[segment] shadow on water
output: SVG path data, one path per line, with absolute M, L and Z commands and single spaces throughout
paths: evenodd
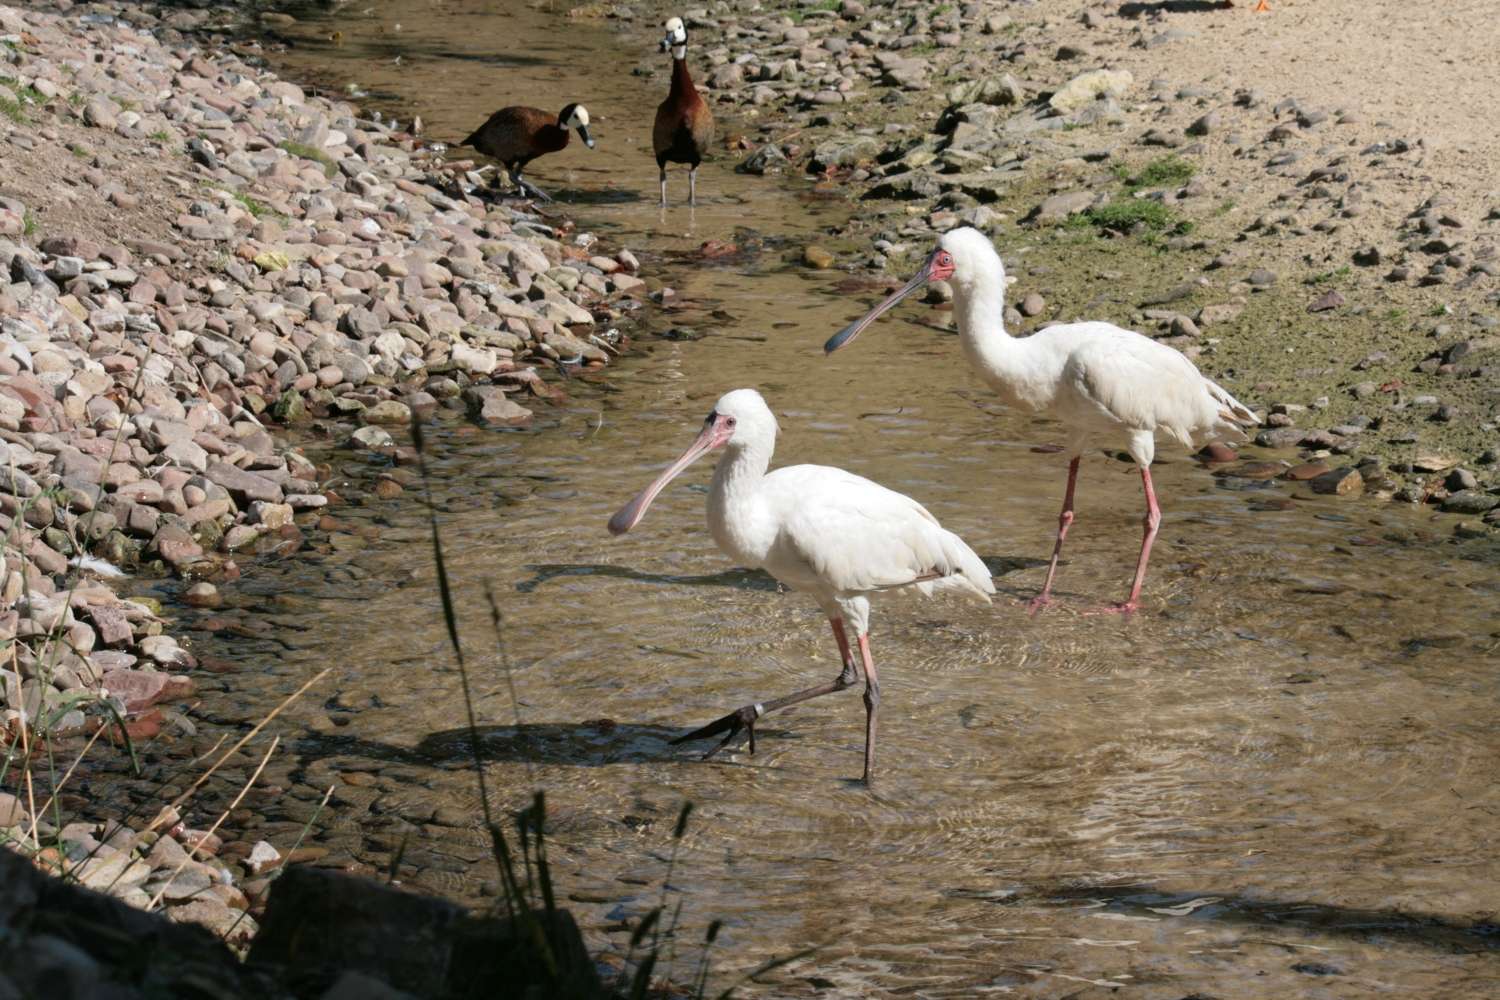
M 674 574 L 654 573 L 623 566 L 604 564 L 535 564 L 525 567 L 535 575 L 517 583 L 514 588 L 520 593 L 532 593 L 543 585 L 559 578 L 576 577 L 602 577 L 630 580 L 642 583 L 708 587 L 728 587 L 741 590 L 768 592 L 780 592 L 784 590 L 776 580 L 764 571 L 739 568 L 711 574 Z M 1047 565 L 1047 560 L 1013 556 L 981 556 L 983 561 L 994 577 Z
M 603 577 L 630 580 L 643 583 L 691 586 L 714 586 L 756 591 L 777 592 L 782 589 L 774 578 L 760 570 L 735 569 L 716 573 L 689 575 L 654 573 L 623 566 L 603 564 L 543 564 L 526 566 L 535 576 L 519 582 L 514 587 L 520 593 L 531 593 L 544 584 L 559 578 L 574 577 Z
M 407 34 L 387 39 L 373 37 L 363 40 L 363 47 L 366 57 L 379 61 L 394 61 L 410 62 L 424 60 L 470 64 L 499 69 L 522 67 L 544 67 L 550 64 L 549 57 L 523 54 L 474 51 L 465 51 L 460 48 L 444 45 L 436 40 L 425 42 Z M 325 38 L 280 32 L 273 32 L 277 41 L 310 54 L 319 53 L 329 54 L 339 46 Z
M 529 763 L 598 768 L 616 764 L 640 764 L 672 759 L 695 760 L 712 744 L 711 740 L 673 748 L 669 741 L 690 730 L 685 726 L 672 727 L 638 723 L 618 723 L 611 720 L 593 720 L 579 723 L 536 723 L 479 727 L 482 756 L 490 763 Z M 470 729 L 464 727 L 430 733 L 414 747 L 404 747 L 384 742 L 340 735 L 309 735 L 298 740 L 298 749 L 305 757 L 354 756 L 403 764 L 462 769 L 474 766 Z M 789 734 L 773 728 L 757 728 L 757 736 L 783 738 Z
M 587 189 L 552 186 L 548 184 L 544 169 L 540 174 L 527 170 L 523 175 L 528 182 L 533 182 L 550 196 L 553 201 L 540 203 L 528 196 L 523 196 L 505 188 L 497 186 L 492 178 L 491 187 L 475 189 L 473 193 L 489 205 L 516 208 L 532 211 L 542 208 L 580 205 L 603 206 L 630 205 L 647 201 L 648 195 L 639 190 L 619 188 L 596 188 Z M 479 154 L 470 154 L 482 162 L 495 162 Z M 455 147 L 468 152 L 468 147 L 460 147 Z
M 1385 909 L 1346 907 L 1323 903 L 1263 898 L 1244 892 L 1163 892 L 1147 884 L 1019 889 L 1016 893 L 954 890 L 950 896 L 992 899 L 1000 905 L 1029 904 L 1069 906 L 1084 904 L 1102 908 L 1102 912 L 1153 920 L 1167 918 L 1255 925 L 1358 938 L 1397 939 L 1423 946 L 1461 953 L 1500 951 L 1500 925 L 1492 921 L 1471 922 L 1434 914 Z

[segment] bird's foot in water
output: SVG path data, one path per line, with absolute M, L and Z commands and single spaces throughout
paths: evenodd
M 1026 603 L 1027 613 L 1033 617 L 1037 614 L 1044 608 L 1055 605 L 1057 603 L 1057 599 L 1048 594 L 1043 593 L 1036 596 Z
M 749 750 L 752 755 L 755 751 L 755 723 L 762 713 L 759 705 L 750 705 L 741 708 L 696 730 L 672 740 L 671 744 L 676 745 L 725 733 L 724 738 L 715 746 L 705 753 L 702 759 L 706 760 L 725 748 L 743 730 L 748 732 Z
M 1140 603 L 1135 600 L 1128 600 L 1117 602 L 1085 612 L 1089 615 L 1108 615 L 1112 614 L 1129 615 L 1140 610 Z

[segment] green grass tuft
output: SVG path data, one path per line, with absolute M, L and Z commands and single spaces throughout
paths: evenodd
M 333 177 L 337 168 L 333 160 L 325 153 L 311 146 L 289 140 L 278 144 L 280 148 L 291 155 L 301 158 L 315 161 L 322 165 L 326 176 Z
M 1115 164 L 1110 171 L 1130 190 L 1176 186 L 1186 183 L 1197 171 L 1196 165 L 1174 154 L 1167 154 L 1151 161 L 1135 173 L 1131 173 L 1132 168 L 1126 164 Z
M 40 227 L 35 215 L 29 208 L 24 214 L 23 219 L 23 236 L 32 236 L 39 231 Z
M 786 16 L 797 25 L 802 25 L 809 13 L 819 11 L 838 11 L 841 5 L 841 0 L 818 0 L 818 2 L 810 4 L 797 6 L 785 11 Z
M 1180 234 L 1191 230 L 1191 224 L 1177 219 L 1173 212 L 1158 200 L 1144 198 L 1117 198 L 1100 207 L 1092 207 L 1069 218 L 1067 225 L 1071 227 L 1091 227 L 1101 230 L 1125 234 L 1130 233 L 1143 224 L 1148 232 L 1164 232 L 1170 230 Z
M 1352 265 L 1343 265 L 1339 269 L 1322 272 L 1306 279 L 1306 283 L 1312 285 L 1319 285 L 1333 283 L 1341 280 L 1353 273 Z

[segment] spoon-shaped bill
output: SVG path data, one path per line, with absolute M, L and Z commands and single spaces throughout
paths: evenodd
M 914 277 L 863 317 L 843 329 L 828 340 L 824 346 L 825 355 L 830 354 L 849 343 L 861 332 L 887 311 L 931 279 L 932 271 L 932 261 L 930 257 Z
M 611 534 L 619 535 L 629 531 L 643 518 L 649 506 L 668 483 L 699 458 L 727 440 L 718 421 L 711 419 L 690 447 L 667 469 L 655 480 L 612 516 L 607 526 Z

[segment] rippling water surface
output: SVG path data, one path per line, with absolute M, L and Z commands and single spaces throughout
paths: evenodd
M 542 786 L 552 803 L 556 876 L 593 945 L 623 951 L 632 921 L 658 901 L 681 801 L 698 806 L 666 892 L 693 941 L 712 917 L 727 922 L 714 957 L 721 987 L 767 958 L 817 944 L 819 953 L 745 989 L 760 996 L 1476 996 L 1500 993 L 1496 684 L 1500 581 L 1494 549 L 1430 544 L 1449 530 L 1426 513 L 1215 476 L 1171 454 L 1155 474 L 1165 513 L 1141 616 L 1089 618 L 1079 610 L 1124 596 L 1138 544 L 1141 500 L 1134 467 L 1099 452 L 1085 458 L 1058 609 L 1028 619 L 1020 604 L 1039 587 L 1065 473 L 1064 458 L 1031 450 L 1061 438 L 1055 426 L 1004 413 L 965 368 L 955 340 L 910 306 L 826 361 L 818 345 L 869 300 L 837 293 L 837 275 L 784 265 L 782 245 L 851 210 L 797 184 L 735 176 L 723 160 L 703 169 L 699 210 L 657 212 L 648 120 L 667 77 L 632 78 L 639 36 L 534 10 L 502 21 L 473 3 L 397 4 L 306 26 L 292 68 L 356 80 L 437 134 L 461 134 L 501 103 L 586 101 L 596 117 L 599 152 L 574 148 L 535 165 L 536 182 L 580 201 L 581 226 L 639 248 L 669 274 L 683 304 L 651 323 L 707 333 L 691 343 L 642 336 L 641 350 L 518 434 L 449 425 L 433 434 L 434 482 L 494 785 L 511 808 Z M 340 857 L 383 868 L 402 847 L 405 882 L 476 903 L 492 878 L 420 509 L 413 492 L 337 511 L 349 526 L 310 558 L 255 567 L 226 612 L 262 638 L 204 636 L 198 645 L 244 664 L 204 708 L 226 724 L 261 715 L 320 666 L 334 664 L 328 699 L 292 709 L 302 802 L 330 783 L 336 795 L 312 840 Z M 705 464 L 670 487 L 635 533 L 613 540 L 603 529 L 608 515 L 682 450 L 721 391 L 758 385 L 782 422 L 777 461 L 838 464 L 916 497 L 987 559 L 1002 593 L 992 607 L 894 600 L 877 606 L 871 640 L 885 682 L 879 789 L 859 787 L 864 711 L 855 690 L 767 718 L 754 757 L 742 749 L 706 763 L 666 739 L 729 711 L 833 676 L 838 657 L 814 603 L 722 558 L 704 530 Z M 769 243 L 740 262 L 703 266 L 673 259 L 707 239 L 733 240 L 736 224 L 755 228 Z M 513 707 L 488 621 L 486 585 L 503 607 L 519 705 Z M 342 48 L 317 43 L 325 29 L 342 31 Z M 502 25 L 513 50 L 491 51 Z

